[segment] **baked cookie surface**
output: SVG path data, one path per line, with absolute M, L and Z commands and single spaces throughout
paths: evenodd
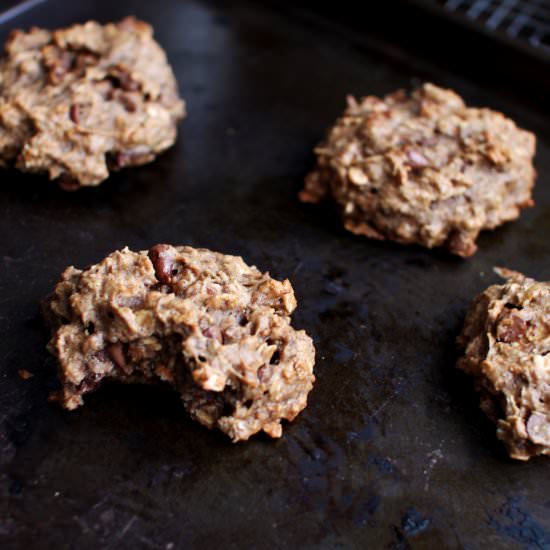
M 5 46 L 5 54 L 0 63 L 0 165 L 7 167 L 14 166 L 25 172 L 46 173 L 64 188 L 70 190 L 83 186 L 98 185 L 108 177 L 109 171 L 149 162 L 176 141 L 178 121 L 185 115 L 184 102 L 179 98 L 176 81 L 162 49 L 153 38 L 153 30 L 148 24 L 130 17 L 119 22 L 102 25 L 93 21 L 54 31 L 33 28 L 29 32 L 13 31 Z
M 550 282 L 537 282 L 518 273 L 502 269 L 498 273 L 508 278 L 506 284 L 490 286 L 476 298 L 466 318 L 463 330 L 457 341 L 464 353 L 457 363 L 457 367 L 474 376 L 476 388 L 480 394 L 482 410 L 497 424 L 497 436 L 504 442 L 511 457 L 520 460 L 526 460 L 537 455 L 550 455 Z
M 166 382 L 178 391 L 187 410 L 193 418 L 209 428 L 218 427 L 234 441 L 244 440 L 262 430 L 274 438 L 282 434 L 281 419 L 292 420 L 305 406 L 314 381 L 313 368 L 315 351 L 311 340 L 304 331 L 297 331 L 290 325 L 290 315 L 297 305 L 290 281 L 280 282 L 244 263 L 242 258 L 184 246 L 157 245 L 148 251 L 133 252 L 126 248 L 111 254 L 101 262 L 82 271 L 71 267 L 65 270 L 53 293 L 44 302 L 43 311 L 53 333 L 47 349 L 58 359 L 61 388 L 58 398 L 65 409 L 73 409 L 83 404 L 83 395 L 97 388 L 104 378 L 126 382 Z
M 430 84 L 424 84 L 408 95 L 401 90 L 382 99 L 372 96 L 357 101 L 349 96 L 347 109 L 330 130 L 326 139 L 316 148 L 317 166 L 307 177 L 300 199 L 305 202 L 319 202 L 326 198 L 336 202 L 345 226 L 351 232 L 376 239 L 388 239 L 403 243 L 417 243 L 427 247 L 443 246 L 463 257 L 471 256 L 476 250 L 475 240 L 481 230 L 494 228 L 519 216 L 521 209 L 533 205 L 531 193 L 535 177 L 532 161 L 535 150 L 535 138 L 532 133 L 519 129 L 514 122 L 497 112 L 488 109 L 468 108 L 456 93 Z

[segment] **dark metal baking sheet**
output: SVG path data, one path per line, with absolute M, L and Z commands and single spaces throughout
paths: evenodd
M 257 2 L 87 0 L 72 2 L 50 0 L 0 26 L 2 41 L 13 27 L 39 25 L 54 27 L 92 18 L 107 21 L 133 13 L 151 22 L 173 65 L 189 110 L 176 146 L 152 165 L 119 173 L 99 188 L 66 195 L 42 179 L 3 172 L 0 199 L 1 270 L 0 275 L 0 547 L 5 548 L 353 548 L 438 549 L 443 548 L 538 549 L 550 547 L 550 461 L 539 458 L 524 464 L 509 460 L 479 409 L 469 380 L 454 370 L 454 340 L 472 296 L 496 279 L 491 267 L 502 265 L 550 280 L 550 148 L 547 117 L 537 106 L 512 100 L 504 87 L 479 86 L 438 64 L 316 17 L 297 17 Z M 294 322 L 314 336 L 317 349 L 317 381 L 308 407 L 277 441 L 259 437 L 238 446 L 188 420 L 176 396 L 154 388 L 108 385 L 87 398 L 85 407 L 68 414 L 46 401 L 47 393 L 56 385 L 53 364 L 45 352 L 46 335 L 38 316 L 38 301 L 51 289 L 65 265 L 84 266 L 125 245 L 141 250 L 159 242 L 188 243 L 238 255 L 278 277 L 290 277 L 300 300 Z M 344 232 L 330 210 L 298 204 L 295 196 L 312 161 L 311 149 L 343 107 L 345 94 L 382 94 L 424 79 L 455 88 L 471 103 L 501 109 L 538 135 L 536 206 L 514 223 L 482 236 L 477 256 L 465 261 L 440 252 L 364 240 Z M 17 370 L 28 369 L 35 377 L 22 382 Z M 465 55 L 477 58 L 464 41 Z

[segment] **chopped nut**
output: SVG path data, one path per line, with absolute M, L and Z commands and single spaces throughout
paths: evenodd
M 356 167 L 351 167 L 348 171 L 348 175 L 350 179 L 355 185 L 360 186 L 365 185 L 369 182 L 367 175 L 360 168 Z

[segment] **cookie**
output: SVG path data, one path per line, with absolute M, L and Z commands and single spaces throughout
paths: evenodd
M 497 436 L 504 442 L 511 457 L 515 459 L 526 460 L 538 455 L 550 455 L 550 282 L 538 282 L 519 273 L 502 269 L 496 271 L 507 279 L 506 283 L 489 287 L 476 298 L 466 318 L 462 333 L 458 339 L 458 343 L 464 353 L 456 366 L 474 377 L 476 389 L 480 394 L 482 409 L 497 426 Z
M 293 420 L 304 407 L 313 384 L 314 346 L 306 333 L 292 328 L 290 316 L 297 304 L 290 281 L 276 281 L 267 274 L 245 264 L 242 258 L 184 246 L 176 247 L 160 244 L 147 251 L 135 252 L 125 249 L 111 254 L 98 264 L 83 270 L 68 267 L 52 295 L 45 300 L 43 310 L 53 334 L 47 348 L 58 360 L 61 389 L 57 397 L 65 409 L 74 409 L 83 404 L 83 396 L 98 387 L 103 380 L 110 379 L 126 382 L 165 383 L 177 391 L 191 417 L 209 428 L 218 428 L 235 441 L 244 440 L 262 430 L 272 437 L 282 436 L 282 419 Z
M 336 202 L 346 228 L 353 233 L 376 239 L 387 239 L 403 243 L 416 243 L 428 247 L 446 247 L 450 252 L 464 257 L 471 256 L 476 250 L 476 238 L 481 230 L 494 228 L 518 217 L 522 209 L 533 205 L 531 194 L 535 176 L 532 160 L 535 152 L 535 138 L 532 133 L 519 129 L 514 122 L 495 111 L 466 107 L 462 99 L 452 91 L 440 88 L 432 84 L 423 84 L 410 95 L 401 90 L 382 99 L 370 96 L 357 101 L 348 97 L 348 107 L 329 132 L 325 141 L 316 150 L 317 168 L 307 176 L 304 189 L 300 194 L 301 201 L 317 203 L 326 198 Z
M 33 28 L 29 32 L 13 31 L 5 46 L 5 54 L 0 63 L 0 166 L 13 167 L 25 172 L 44 173 L 68 190 L 98 185 L 109 176 L 109 171 L 147 163 L 175 143 L 178 123 L 185 113 L 184 102 L 179 98 L 175 79 L 164 52 L 153 38 L 153 29 L 147 24 L 130 17 L 119 22 L 102 25 L 93 21 L 54 31 Z

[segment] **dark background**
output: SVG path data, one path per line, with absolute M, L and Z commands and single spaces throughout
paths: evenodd
M 61 26 L 93 17 L 106 22 L 133 13 L 153 24 L 174 68 L 189 111 L 176 146 L 151 165 L 118 173 L 98 188 L 65 194 L 45 179 L 3 172 L 0 199 L 0 542 L 1 548 L 205 548 L 239 548 L 550 549 L 550 484 L 548 459 L 512 462 L 495 437 L 495 428 L 481 414 L 469 380 L 452 368 L 456 359 L 454 340 L 472 296 L 497 279 L 491 268 L 500 264 L 544 280 L 550 279 L 550 150 L 547 105 L 541 100 L 544 80 L 530 61 L 499 43 L 498 64 L 485 39 L 398 2 L 368 13 L 342 1 L 330 13 L 305 2 L 122 1 L 47 1 L 0 26 L 1 41 L 13 27 Z M 300 301 L 294 323 L 314 337 L 317 350 L 316 383 L 308 407 L 277 441 L 260 436 L 238 446 L 188 420 L 176 395 L 155 388 L 108 385 L 86 399 L 86 406 L 70 414 L 47 402 L 48 392 L 56 386 L 54 365 L 44 349 L 47 337 L 38 315 L 38 304 L 68 264 L 84 267 L 123 245 L 142 250 L 158 242 L 195 245 L 237 255 L 280 278 L 290 277 Z M 464 261 L 442 252 L 369 241 L 344 232 L 330 207 L 305 206 L 295 200 L 304 176 L 313 163 L 312 148 L 343 108 L 345 94 L 381 94 L 427 80 L 454 88 L 471 103 L 501 110 L 538 135 L 536 207 L 525 212 L 520 220 L 481 237 L 476 257 Z M 28 382 L 18 377 L 19 368 L 35 374 Z

